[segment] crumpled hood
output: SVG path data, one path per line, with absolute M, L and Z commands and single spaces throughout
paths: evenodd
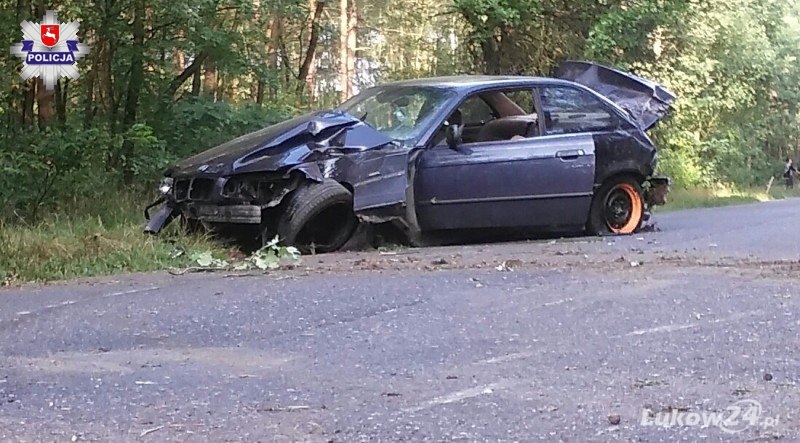
M 201 174 L 227 175 L 244 172 L 273 171 L 303 163 L 313 153 L 333 148 L 343 150 L 362 150 L 382 147 L 394 141 L 346 112 L 328 110 L 309 113 L 242 136 L 178 162 L 164 173 L 169 176 L 181 176 Z
M 644 131 L 649 130 L 668 114 L 671 104 L 676 99 L 676 95 L 661 85 L 646 79 L 622 71 L 588 62 L 569 61 L 562 64 L 559 68 L 556 77 L 583 85 L 590 88 L 604 96 L 628 112 L 638 127 Z

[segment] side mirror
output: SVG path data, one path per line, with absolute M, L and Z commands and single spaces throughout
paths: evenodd
M 462 142 L 462 126 L 457 124 L 449 124 L 446 129 L 446 141 L 449 148 L 455 150 L 459 150 L 459 146 Z

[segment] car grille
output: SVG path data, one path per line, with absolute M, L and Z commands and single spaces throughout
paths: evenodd
M 214 180 L 205 178 L 197 178 L 192 181 L 189 190 L 189 200 L 206 200 L 210 198 L 214 187 Z
M 215 183 L 215 180 L 210 178 L 195 178 L 191 179 L 179 179 L 175 181 L 174 190 L 175 199 L 179 201 L 186 200 L 208 200 L 211 198 Z
M 176 180 L 174 184 L 174 192 L 176 200 L 185 200 L 188 196 L 188 192 L 190 184 L 190 180 Z

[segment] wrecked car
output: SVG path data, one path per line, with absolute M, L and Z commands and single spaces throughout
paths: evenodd
M 412 244 L 422 244 L 427 236 L 454 230 L 527 228 L 544 231 L 586 231 L 592 234 L 630 234 L 641 228 L 653 206 L 665 203 L 670 179 L 653 175 L 659 160 L 653 143 L 645 133 L 667 114 L 676 96 L 659 84 L 618 70 L 586 62 L 566 62 L 554 78 L 511 76 L 461 76 L 407 80 L 369 88 L 332 110 L 314 112 L 253 132 L 176 163 L 166 171 L 160 186 L 160 198 L 145 209 L 147 233 L 155 234 L 176 217 L 214 230 L 221 227 L 252 228 L 266 243 L 276 235 L 284 242 L 308 251 L 325 252 L 342 248 L 360 226 L 386 224 L 397 227 Z

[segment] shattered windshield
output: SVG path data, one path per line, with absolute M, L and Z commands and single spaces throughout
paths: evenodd
M 359 94 L 342 104 L 339 109 L 355 116 L 382 133 L 403 144 L 414 144 L 423 134 L 425 130 L 440 113 L 446 102 L 454 93 L 448 90 L 432 87 L 410 86 L 389 86 L 371 88 Z

